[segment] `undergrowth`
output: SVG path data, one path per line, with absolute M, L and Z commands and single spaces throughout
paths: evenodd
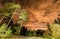
M 52 34 L 52 38 L 55 39 L 60 39 L 60 25 L 58 24 L 52 24 L 51 26 Z
M 1 18 L 0 24 L 1 26 L 0 26 L 0 38 L 5 39 L 6 37 L 10 37 L 12 35 L 12 32 L 14 32 L 14 34 L 16 34 L 16 35 L 20 35 L 20 31 L 22 26 L 22 22 L 26 22 L 27 21 L 27 11 L 24 9 L 21 8 L 20 4 L 16 4 L 16 3 L 6 3 L 4 4 L 3 8 L 0 8 L 0 15 L 3 15 L 1 16 L 2 18 Z M 13 21 L 13 17 L 15 20 L 16 18 L 14 18 L 15 14 L 18 14 L 17 16 L 18 16 L 17 18 L 19 19 L 17 20 L 16 24 L 18 24 L 18 25 L 15 25 L 14 22 L 10 22 Z M 7 21 L 8 23 L 5 22 L 6 20 L 3 19 L 7 18 Z M 8 19 L 8 17 L 10 18 Z M 3 21 L 5 21 L 3 22 Z M 12 28 L 14 28 L 12 29 Z M 20 23 L 20 24 L 19 23 Z M 1 24 L 2 24 L 2 25 Z M 12 25 L 12 26 L 11 26 Z M 19 26 L 18 26 L 19 25 Z
M 6 24 L 2 24 L 0 27 L 0 39 L 6 39 L 6 38 L 11 36 L 12 34 L 12 29 L 11 31 L 10 26 L 8 29 Z

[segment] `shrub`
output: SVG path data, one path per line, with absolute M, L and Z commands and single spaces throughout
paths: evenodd
M 17 35 L 20 35 L 21 28 L 22 24 L 20 24 L 20 23 L 25 22 L 27 21 L 27 11 L 24 9 L 21 10 L 21 7 L 20 4 L 16 4 L 16 3 L 6 3 L 4 4 L 3 8 L 0 8 L 0 13 L 4 17 L 2 20 L 4 20 L 4 22 L 3 21 L 1 21 L 1 24 L 3 24 L 3 25 L 1 25 L 0 29 L 1 31 L 0 31 L 0 36 L 1 38 L 5 38 L 8 37 L 11 33 L 17 34 Z M 16 24 L 14 24 L 14 21 L 13 20 L 15 20 L 16 21 Z M 4 20 L 6 18 L 7 19 L 7 22 L 5 22 L 6 20 Z M 18 25 L 16 25 L 17 24 L 19 23 L 19 26 Z M 17 21 L 15 19 L 17 18 Z M 12 24 L 11 21 L 13 21 Z M 3 24 L 3 23 L 6 23 L 6 24 Z M 11 30 L 10 30 L 10 27 L 11 27 Z M 9 28 L 7 29 L 8 26 Z M 16 31 L 14 32 L 15 29 Z M 17 15 L 14 14 L 17 14 Z M 9 17 L 9 20 L 8 17 Z M 8 24 L 6 25 L 6 24 Z M 12 29 L 12 28 L 14 28 Z M 12 30 L 12 32 L 11 31 Z M 18 14 L 17 14 L 18 13 Z M 17 15 L 18 15 L 18 16 Z M 16 17 L 17 16 L 17 17 Z M 11 23 L 11 24 L 10 23 Z M 11 26 L 10 26 L 11 25 Z M 13 26 L 12 26 L 13 25 Z M 15 25 L 16 25 L 16 26 Z M 12 27 L 11 26 L 12 26 Z
M 19 18 L 18 23 L 27 22 L 27 15 L 28 15 L 26 10 L 24 9 L 22 9 L 19 15 Z
M 20 35 L 20 32 L 22 28 L 21 26 L 17 26 L 17 28 L 15 25 L 14 29 L 17 31 L 15 31 L 15 35 Z
M 58 24 L 52 24 L 51 27 L 52 34 L 52 38 L 57 39 L 59 38 L 60 39 L 60 25 Z
M 4 16 L 10 16 L 8 15 L 13 14 L 13 12 L 16 8 L 20 8 L 22 7 L 18 4 L 12 3 L 5 3 L 3 8 L 0 8 L 0 14 Z
M 6 24 L 2 24 L 0 28 L 0 37 L 3 39 L 4 39 L 11 36 L 12 34 L 12 29 L 11 31 L 10 26 L 7 30 L 7 25 Z
M 36 31 L 35 30 L 33 31 L 28 30 L 26 33 L 27 36 L 36 36 Z

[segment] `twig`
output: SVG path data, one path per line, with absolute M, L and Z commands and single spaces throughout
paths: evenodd
M 0 21 L 0 25 L 2 21 L 5 17 L 6 16 L 4 16 L 3 16 Z

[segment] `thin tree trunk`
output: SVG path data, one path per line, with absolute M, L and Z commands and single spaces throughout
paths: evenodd
M 1 24 L 3 20 L 5 17 L 6 16 L 3 16 L 0 21 L 0 25 Z
M 18 15 L 21 10 L 19 9 L 15 9 L 15 11 L 14 11 L 12 16 L 7 25 L 7 27 L 8 27 L 12 19 L 16 13 L 18 13 Z

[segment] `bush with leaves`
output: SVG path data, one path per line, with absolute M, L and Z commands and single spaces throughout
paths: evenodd
M 6 3 L 6 4 L 5 3 L 3 8 L 0 8 L 0 14 L 3 15 L 3 18 L 8 17 L 13 14 L 14 11 L 16 8 L 20 8 L 21 6 L 19 4 L 15 4 L 15 3 Z M 3 25 L 2 24 L 0 28 L 1 31 L 0 31 L 0 36 L 1 38 L 5 39 L 6 37 L 9 37 L 12 34 L 12 30 L 10 29 L 10 27 L 7 29 L 8 26 L 7 26 L 8 24 L 6 25 L 6 24 L 3 24 Z M 3 19 L 2 19 L 3 20 Z M 1 21 L 2 22 L 2 21 Z M 8 22 L 9 23 L 9 22 Z
M 22 7 L 18 4 L 12 3 L 8 3 L 4 4 L 4 7 L 2 8 L 0 8 L 0 14 L 6 16 L 8 16 L 13 13 L 13 12 L 16 8 L 20 8 Z
M 3 19 L 2 20 L 6 17 L 7 19 L 8 17 L 10 18 L 6 20 L 8 20 L 7 28 L 12 20 L 13 22 L 14 15 L 18 13 L 19 17 L 18 21 L 16 22 L 20 23 L 28 21 L 27 20 L 27 11 L 24 9 L 21 10 L 21 6 L 19 4 L 13 3 L 8 3 L 4 4 L 4 7 L 2 8 L 0 8 L 0 13 L 3 17 Z M 16 30 L 16 34 L 18 35 L 20 33 L 21 27 L 23 25 L 16 27 L 13 28 Z M 9 21 L 9 19 L 10 19 L 10 20 Z M 5 21 L 5 20 L 4 19 L 4 21 Z M 14 25 L 13 24 L 13 26 L 14 26 Z M 1 22 L 2 22 L 2 21 L 1 21 Z
M 6 24 L 2 24 L 0 27 L 0 38 L 3 39 L 4 39 L 11 36 L 12 34 L 12 29 L 11 31 L 10 26 L 8 29 Z
M 13 34 L 18 35 L 20 35 L 20 32 L 22 28 L 22 26 L 18 26 L 16 27 L 15 25 L 14 29 L 17 31 Z
M 4 18 L 7 17 L 12 17 L 12 16 L 15 11 L 15 10 L 19 8 L 20 10 L 21 6 L 19 4 L 11 3 L 5 3 L 3 7 L 1 8 L 0 9 L 0 15 L 2 15 L 1 18 L 2 16 L 0 23 L 1 23 Z M 8 20 L 9 20 L 9 19 L 8 18 Z
M 58 24 L 52 24 L 51 27 L 52 35 L 52 39 L 60 39 L 60 25 Z
M 25 9 L 21 9 L 23 10 L 21 11 L 19 17 L 21 22 L 22 21 L 27 21 L 27 11 Z
M 27 22 L 27 11 L 24 9 L 23 8 L 19 14 L 19 18 L 17 22 L 18 23 L 20 23 L 19 27 L 17 24 L 17 27 L 14 27 L 16 30 L 15 34 L 19 35 L 20 33 L 21 28 L 22 29 L 23 24 L 21 23 L 26 22 Z

